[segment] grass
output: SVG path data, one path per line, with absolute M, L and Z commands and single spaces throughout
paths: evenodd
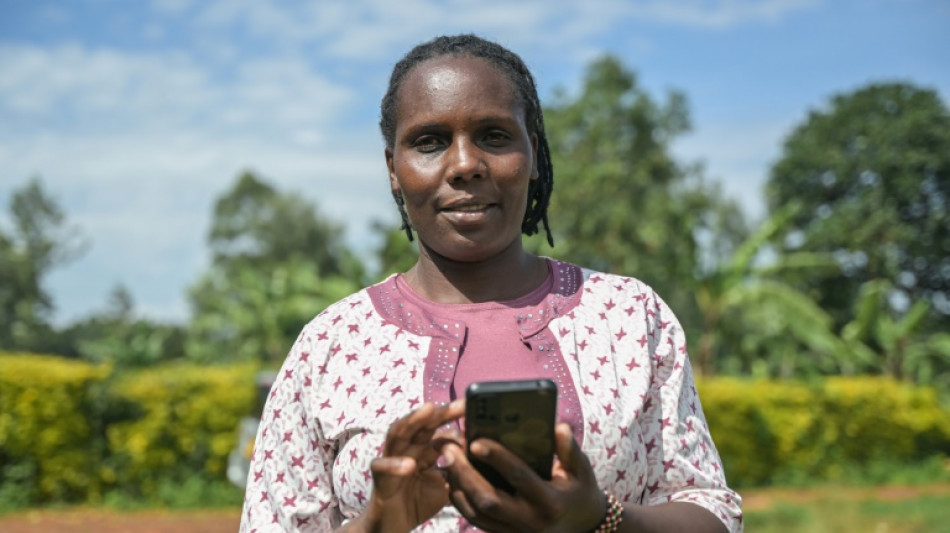
M 784 487 L 818 488 L 829 485 L 850 486 L 916 485 L 938 483 L 950 483 L 950 458 L 937 455 L 913 462 L 878 459 L 861 464 L 838 464 L 833 472 L 827 472 L 825 479 L 816 479 L 803 472 L 794 470 L 782 472 L 776 475 L 771 486 Z
M 860 532 L 885 533 L 907 533 L 947 531 L 950 523 L 950 486 L 936 485 L 927 490 L 923 487 L 895 489 L 891 492 L 879 489 L 876 493 L 858 489 L 830 488 L 805 490 L 783 496 L 773 496 L 770 501 L 761 501 L 745 512 L 745 531 L 760 533 L 787 533 L 802 532 L 817 533 Z
M 103 500 L 103 506 L 120 510 L 135 510 L 159 508 L 173 510 L 206 509 L 240 507 L 243 501 L 244 491 L 224 480 L 210 481 L 195 477 L 178 483 L 165 480 L 158 482 L 153 493 L 147 497 L 132 495 L 119 491 L 110 491 Z
M 0 516 L 33 509 L 68 509 L 83 505 L 119 511 L 135 511 L 157 509 L 174 511 L 241 508 L 245 492 L 224 480 L 209 480 L 196 476 L 183 481 L 159 480 L 144 494 L 140 491 L 126 491 L 119 489 L 111 489 L 97 499 L 83 502 L 52 502 L 38 505 L 29 503 L 26 491 L 18 491 L 17 485 L 0 483 Z
M 950 522 L 950 482 L 923 485 L 855 486 L 759 489 L 742 492 L 745 503 L 745 530 L 751 533 L 837 533 L 841 532 L 900 533 L 931 533 L 948 530 Z M 74 507 L 36 509 L 0 516 L 0 530 L 37 532 L 42 531 L 166 531 L 211 533 L 208 523 L 225 524 L 234 528 L 240 512 L 240 503 L 216 509 L 186 510 L 181 500 L 177 509 L 164 508 L 159 512 L 128 504 L 142 502 L 128 501 L 103 507 Z M 209 488 L 183 487 L 193 497 Z M 50 524 L 73 523 L 70 529 L 54 529 Z M 234 494 L 227 494 L 222 500 L 230 500 Z M 129 522 L 138 524 L 135 529 L 129 528 Z M 111 529 L 104 527 L 106 523 L 112 524 Z M 26 527 L 36 521 L 36 527 Z M 156 525 L 151 530 L 147 524 Z

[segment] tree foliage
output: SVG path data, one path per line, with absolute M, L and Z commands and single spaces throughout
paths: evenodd
M 906 310 L 919 300 L 930 301 L 929 330 L 947 330 L 950 325 L 950 113 L 934 91 L 904 83 L 874 84 L 833 97 L 828 108 L 814 111 L 786 139 L 783 155 L 772 169 L 767 188 L 769 208 L 774 210 L 793 200 L 804 205 L 780 240 L 783 250 L 805 250 L 835 254 L 843 268 L 839 274 L 801 277 L 797 279 L 835 317 L 839 325 L 847 321 L 864 283 L 879 279 L 887 280 L 891 288 L 891 300 L 898 310 Z
M 214 266 L 226 268 L 234 264 L 246 263 L 258 269 L 297 258 L 306 258 L 322 273 L 328 275 L 340 274 L 361 275 L 361 268 L 342 241 L 342 227 L 320 216 L 315 206 L 296 194 L 282 193 L 249 171 L 239 176 L 233 187 L 218 198 L 214 206 L 212 223 L 208 241 Z
M 672 156 L 671 143 L 690 129 L 686 98 L 673 91 L 660 102 L 649 95 L 618 59 L 608 56 L 592 61 L 577 94 L 559 92 L 544 112 L 555 172 L 555 190 L 548 210 L 557 248 L 551 255 L 592 268 L 638 277 L 653 286 L 674 308 L 690 336 L 690 351 L 702 372 L 792 377 L 826 374 L 881 374 L 950 388 L 950 192 L 950 114 L 934 92 L 902 83 L 871 85 L 833 98 L 826 108 L 814 111 L 791 133 L 767 183 L 770 216 L 752 233 L 746 227 L 740 211 L 704 178 L 701 166 L 685 164 Z M 418 255 L 402 231 L 378 222 L 374 229 L 381 238 L 371 280 L 363 264 L 344 243 L 342 229 L 296 193 L 280 191 L 248 171 L 216 200 L 208 241 L 212 263 L 188 291 L 193 314 L 187 326 L 161 324 L 135 316 L 131 295 L 120 286 L 105 309 L 60 330 L 49 324 L 54 301 L 42 284 L 48 273 L 81 253 L 84 241 L 37 179 L 12 194 L 8 227 L 0 227 L 0 348 L 53 352 L 121 366 L 142 366 L 181 357 L 203 362 L 253 360 L 275 365 L 282 359 L 303 325 L 328 305 L 384 275 L 409 269 Z M 527 239 L 527 249 L 547 255 L 543 235 Z
M 210 268 L 191 289 L 189 294 L 193 310 L 186 349 L 189 357 L 203 361 L 261 360 L 273 363 L 281 361 L 303 325 L 327 305 L 359 288 L 364 276 L 363 266 L 343 243 L 341 228 L 320 216 L 315 207 L 296 194 L 280 192 L 251 173 L 245 173 L 216 202 L 209 237 L 213 260 Z
M 613 57 L 607 56 L 594 61 L 588 69 L 579 94 L 573 98 L 561 92 L 544 112 L 555 172 L 555 185 L 549 212 L 558 256 L 591 268 L 636 276 L 656 288 L 682 316 L 688 314 L 690 282 L 700 267 L 701 245 L 698 238 L 706 231 L 708 240 L 727 235 L 726 242 L 736 242 L 743 233 L 743 224 L 737 207 L 721 199 L 716 189 L 703 181 L 699 168 L 680 165 L 670 153 L 670 143 L 690 128 L 686 100 L 680 93 L 670 93 L 664 103 L 658 104 L 638 85 L 634 74 Z
M 120 369 L 142 367 L 184 358 L 184 327 L 176 324 L 163 324 L 135 315 L 133 297 L 123 285 L 115 287 L 110 295 L 105 309 L 73 323 L 61 331 L 59 336 L 66 353 L 94 363 L 108 363 Z
M 378 221 L 373 223 L 373 229 L 376 235 L 381 239 L 381 243 L 376 250 L 376 257 L 378 264 L 378 278 L 382 278 L 395 273 L 405 272 L 415 264 L 418 258 L 418 254 L 416 246 L 408 240 L 405 231 L 401 229 L 399 225 L 392 226 L 382 222 Z
M 921 335 L 920 331 L 930 307 L 928 300 L 917 300 L 907 312 L 897 316 L 887 301 L 892 288 L 887 280 L 879 279 L 862 284 L 855 306 L 854 318 L 843 327 L 841 335 L 845 349 L 865 362 L 864 371 L 871 373 L 881 373 L 897 379 L 935 385 L 950 391 L 950 333 L 942 332 Z
M 359 283 L 338 275 L 323 276 L 312 263 L 299 258 L 294 258 L 261 270 L 246 263 L 234 265 L 223 277 L 213 270 L 202 277 L 191 293 L 192 302 L 197 311 L 190 324 L 190 334 L 187 350 L 189 358 L 200 362 L 261 361 L 270 364 L 281 363 L 304 324 L 327 306 L 360 288 Z
M 776 278 L 777 273 L 792 271 L 834 271 L 839 270 L 830 255 L 802 252 L 775 258 L 763 265 L 760 260 L 766 253 L 769 240 L 786 225 L 800 207 L 795 204 L 791 204 L 775 213 L 741 244 L 733 254 L 699 276 L 693 293 L 702 318 L 699 336 L 692 352 L 701 373 L 708 375 L 724 370 L 728 373 L 787 378 L 807 375 L 847 372 L 852 369 L 848 351 L 842 350 L 830 316 L 817 306 L 809 296 Z
M 9 204 L 9 213 L 12 227 L 6 231 L 0 227 L 0 347 L 13 350 L 50 350 L 52 346 L 52 328 L 49 322 L 54 307 L 52 298 L 44 286 L 44 280 L 51 271 L 77 257 L 85 250 L 85 243 L 77 228 L 67 222 L 65 214 L 55 199 L 46 191 L 37 177 L 13 192 Z

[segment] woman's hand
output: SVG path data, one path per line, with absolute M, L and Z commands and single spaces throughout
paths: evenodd
M 443 443 L 442 438 L 435 432 L 443 425 L 462 416 L 464 412 L 464 401 L 457 401 L 439 408 L 431 404 L 425 404 L 405 417 L 393 423 L 387 433 L 382 455 L 372 461 L 373 492 L 366 510 L 352 525 L 363 531 L 408 532 L 433 516 L 448 503 L 448 486 L 443 475 L 435 466 Z
M 499 443 L 485 439 L 479 439 L 471 444 L 471 452 L 503 475 L 515 489 L 514 495 L 493 487 L 470 464 L 462 447 L 453 443 L 444 445 L 451 501 L 467 520 L 481 529 L 494 532 L 523 532 L 528 531 L 565 532 L 590 531 L 596 529 L 606 512 L 606 500 L 600 490 L 589 462 L 573 438 L 569 425 L 561 423 L 555 429 L 556 456 L 558 460 L 553 468 L 551 481 L 543 480 L 525 463 Z

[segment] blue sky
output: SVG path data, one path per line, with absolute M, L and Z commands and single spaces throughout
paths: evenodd
M 439 34 L 473 32 L 498 41 L 518 52 L 535 72 L 543 101 L 559 86 L 571 92 L 580 83 L 586 63 L 606 51 L 618 55 L 656 99 L 672 88 L 687 94 L 694 128 L 673 147 L 683 162 L 700 161 L 728 195 L 738 200 L 753 221 L 763 215 L 762 186 L 788 132 L 831 96 L 875 81 L 906 81 L 937 90 L 946 104 L 950 98 L 950 2 L 943 0 L 665 0 L 512 1 L 358 0 L 339 1 L 187 0 L 63 0 L 0 0 L 0 201 L 6 206 L 12 190 L 39 175 L 92 245 L 83 257 L 55 272 L 48 281 L 61 323 L 103 308 L 110 290 L 118 283 L 130 288 L 139 313 L 162 320 L 185 320 L 189 313 L 185 291 L 209 264 L 205 238 L 213 202 L 244 169 L 254 170 L 283 190 L 294 190 L 316 203 L 323 214 L 345 225 L 349 244 L 365 253 L 375 244 L 368 226 L 374 220 L 395 222 L 376 121 L 390 66 L 411 46 Z

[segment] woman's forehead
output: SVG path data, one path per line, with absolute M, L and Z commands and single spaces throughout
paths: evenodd
M 459 55 L 461 56 L 442 56 L 428 60 L 417 65 L 408 73 L 399 91 L 397 103 L 400 112 L 408 112 L 414 109 L 458 105 L 460 99 L 470 101 L 473 105 L 475 100 L 502 103 L 508 107 L 515 105 L 521 107 L 519 94 L 505 71 L 486 60 L 478 57 Z

